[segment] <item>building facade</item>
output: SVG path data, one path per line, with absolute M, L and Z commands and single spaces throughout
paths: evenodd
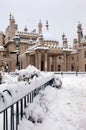
M 18 59 L 19 65 L 19 69 L 21 69 L 26 68 L 29 64 L 34 65 L 34 66 L 42 71 L 86 71 L 86 36 L 83 36 L 82 24 L 78 23 L 77 30 L 77 39 L 74 39 L 73 42 L 73 46 L 71 49 L 69 46 L 68 41 L 64 33 L 62 36 L 62 45 L 60 48 L 59 43 L 57 37 L 58 36 L 55 36 L 49 32 L 49 28 L 48 21 L 46 21 L 46 26 L 45 24 L 46 30 L 47 31 L 43 32 L 43 26 L 41 20 L 39 21 L 38 26 L 38 30 L 37 32 L 35 28 L 32 32 L 28 32 L 26 25 L 23 32 L 21 32 L 18 30 L 18 26 L 15 21 L 14 17 L 10 14 L 9 22 L 9 26 L 6 28 L 6 32 L 4 33 L 0 31 L 0 70 L 4 70 L 5 67 L 8 66 L 8 71 L 14 71 L 16 68 L 16 62 Z M 14 43 L 13 37 L 14 39 L 15 35 L 18 35 L 20 39 L 19 46 L 19 52 L 17 56 L 15 41 Z

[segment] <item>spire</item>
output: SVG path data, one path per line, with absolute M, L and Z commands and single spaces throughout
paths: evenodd
M 76 50 L 78 46 L 77 45 L 77 39 L 73 39 L 73 49 Z
M 66 49 L 68 48 L 68 41 L 64 33 L 63 32 L 62 38 L 63 44 L 63 48 Z
M 10 11 L 9 20 L 14 20 L 14 17 L 11 13 Z
M 42 34 L 42 24 L 41 19 L 38 24 L 38 33 L 41 34 Z
M 65 36 L 64 32 L 62 35 L 62 40 L 64 40 Z
M 79 20 L 78 23 L 77 30 L 78 28 L 77 32 L 81 32 L 82 30 L 82 25 Z
M 83 32 L 82 25 L 79 20 L 77 28 L 78 39 L 78 43 L 80 47 L 81 44 L 80 43 L 83 37 Z
M 48 26 L 49 28 L 48 21 L 49 20 L 46 20 L 46 24 L 45 27 L 46 25 L 46 30 L 49 30 Z
M 11 20 L 12 14 L 11 16 L 11 12 L 10 11 L 9 19 Z

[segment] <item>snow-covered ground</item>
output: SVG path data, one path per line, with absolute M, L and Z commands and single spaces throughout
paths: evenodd
M 29 104 L 28 105 L 27 109 L 25 110 L 25 114 L 24 118 L 20 122 L 19 126 L 19 130 L 86 130 L 86 76 L 82 74 L 82 75 L 77 76 L 73 75 L 68 75 L 58 76 L 57 74 L 57 77 L 61 77 L 60 78 L 62 82 L 62 88 L 59 89 L 49 86 L 46 87 L 45 90 L 40 91 L 39 95 L 37 95 L 34 99 L 33 103 Z M 19 72 L 17 72 L 19 76 L 17 76 L 11 77 L 10 75 L 6 74 L 4 76 L 2 85 L 0 85 L 0 92 L 2 93 L 3 90 L 9 88 L 12 94 L 14 95 L 14 92 L 19 91 L 17 90 L 21 88 L 19 85 L 21 81 L 22 86 L 27 88 L 27 82 L 24 80 L 29 80 L 30 85 L 32 81 L 31 78 L 31 73 L 36 74 L 37 78 L 35 77 L 34 76 L 34 81 L 37 80 L 38 77 L 43 77 L 44 80 L 45 75 L 44 73 L 40 73 L 39 71 L 35 69 L 35 71 L 30 71 L 32 72 L 28 75 L 27 71 L 22 70 Z M 9 101 L 11 97 L 6 92 L 5 96 L 8 96 Z M 2 129 L 1 126 L 1 115 L 0 118 L 0 130 Z M 0 96 L 1 103 L 0 101 L 0 107 L 2 101 Z M 14 88 L 16 89 L 12 89 L 11 86 Z M 12 85 L 13 83 L 13 87 Z
M 26 111 L 26 115 L 24 119 L 21 122 L 19 128 L 19 130 L 86 130 L 86 77 L 82 76 L 63 76 L 61 78 L 63 85 L 61 86 L 64 86 L 60 89 L 53 88 L 49 86 L 36 97 L 33 102 Z M 32 122 L 28 120 L 28 118 L 31 114 L 32 115 L 36 122 L 38 118 L 43 123 L 36 123 L 38 122 L 32 123 Z

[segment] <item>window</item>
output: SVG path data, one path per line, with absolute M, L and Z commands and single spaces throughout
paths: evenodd
M 74 71 L 74 65 L 71 65 L 71 71 Z
M 61 57 L 58 58 L 61 59 Z
M 61 71 L 61 65 L 58 65 L 58 71 Z
M 51 71 L 53 71 L 53 65 L 51 65 Z
M 84 58 L 86 58 L 86 51 L 84 51 Z

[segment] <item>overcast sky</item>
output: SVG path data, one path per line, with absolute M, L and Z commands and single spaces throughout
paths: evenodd
M 40 19 L 41 19 L 42 22 L 45 29 L 45 25 L 47 19 L 49 22 L 49 31 L 54 34 L 58 36 L 57 37 L 59 41 L 61 40 L 61 36 L 63 33 L 63 31 L 66 35 L 70 43 L 71 41 L 72 43 L 73 38 L 76 38 L 77 36 L 77 25 L 79 20 L 81 22 L 83 26 L 83 31 L 85 35 L 86 33 L 86 0 L 0 0 L 0 31 L 6 32 L 5 31 L 5 30 L 9 23 L 9 16 L 10 12 L 14 15 L 16 22 L 18 25 L 20 31 L 23 31 L 24 26 L 27 25 L 28 29 L 28 31 L 30 31 L 34 29 L 37 29 L 37 26 Z

